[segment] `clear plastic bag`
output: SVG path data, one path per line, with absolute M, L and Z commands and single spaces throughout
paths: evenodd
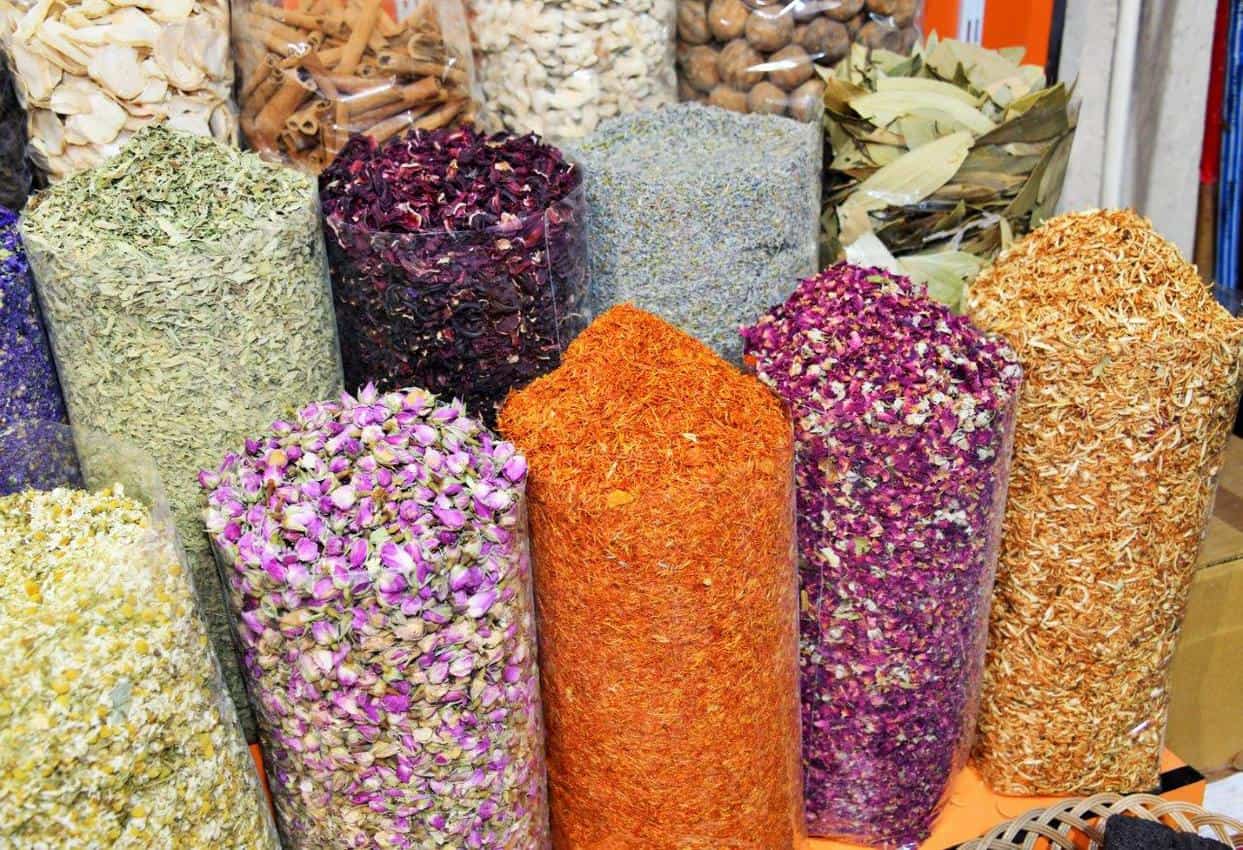
M 619 115 L 661 107 L 676 101 L 677 79 L 673 40 L 678 0 L 468 0 L 481 78 L 483 99 L 480 118 L 487 127 L 521 133 L 533 132 L 554 140 L 581 138 L 593 132 L 601 121 Z
M 19 99 L 28 112 L 29 153 L 34 163 L 52 182 L 93 166 L 116 153 L 137 130 L 150 124 L 166 122 L 172 128 L 236 144 L 237 120 L 231 97 L 235 77 L 229 50 L 229 6 L 227 0 L 193 0 L 184 4 L 140 6 L 121 0 L 42 2 L 38 0 L 17 0 L 0 8 L 0 34 Z
M 347 847 L 362 850 L 469 848 L 480 850 L 549 850 L 542 725 L 524 488 L 527 463 L 517 451 L 467 416 L 460 402 L 441 402 L 425 390 L 411 389 L 380 395 L 370 386 L 354 397 L 309 405 L 287 421 L 279 421 L 199 480 L 208 494 L 208 521 L 236 624 L 236 635 L 260 726 L 269 778 L 285 850 Z M 250 484 L 262 476 L 274 485 L 263 490 Z
M 234 36 L 241 82 L 240 103 L 243 135 L 250 146 L 268 158 L 291 163 L 317 174 L 328 165 L 352 134 L 365 133 L 381 142 L 409 128 L 438 129 L 474 119 L 474 68 L 462 0 L 243 0 L 234 7 Z
M 818 123 L 823 107 L 824 83 L 816 69 L 832 67 L 850 54 L 851 43 L 907 54 L 919 42 L 923 0 L 679 0 L 677 34 L 679 99 L 707 103 L 734 111 L 782 115 Z
M 370 382 L 385 390 L 412 384 L 444 396 L 464 399 L 470 411 L 490 425 L 507 393 L 555 367 L 568 343 L 586 326 L 588 286 L 587 210 L 580 168 L 563 161 L 570 190 L 541 210 L 515 217 L 501 208 L 501 224 L 478 229 L 449 230 L 448 224 L 428 219 L 420 232 L 393 232 L 389 224 L 373 228 L 366 214 L 354 224 L 352 189 L 335 180 L 335 169 L 325 173 L 326 232 L 347 385 L 354 389 Z M 509 184 L 500 179 L 478 191 L 482 201 L 509 190 Z M 489 169 L 503 178 L 514 172 Z
M 627 304 L 606 311 L 570 346 L 563 366 L 510 396 L 501 414 L 501 432 L 525 447 L 532 469 L 530 496 L 549 767 L 554 846 L 616 850 L 793 850 L 803 843 L 797 700 L 797 608 L 790 425 L 779 402 L 754 380 L 666 322 Z
M 0 495 L 0 646 L 6 662 L 0 680 L 0 845 L 28 850 L 86 850 L 103 846 L 123 850 L 208 850 L 226 845 L 239 850 L 279 850 L 267 803 L 197 611 L 184 560 L 152 460 L 137 449 L 100 434 L 55 423 L 30 421 L 0 427 L 0 458 L 24 452 L 55 461 L 76 448 L 87 487 L 83 490 L 76 463 L 61 465 L 66 477 L 44 476 L 38 487 Z
M 26 143 L 26 115 L 16 98 L 11 74 L 0 51 L 0 206 L 17 211 L 22 208 L 33 185 L 33 176 L 27 156 Z
M 810 833 L 880 846 L 913 847 L 925 839 L 944 804 L 949 783 L 970 752 L 978 705 L 991 590 L 997 562 L 1021 369 L 1006 343 L 984 335 L 925 296 L 920 286 L 876 270 L 841 265 L 803 282 L 790 298 L 743 332 L 747 355 L 761 379 L 791 405 L 795 425 L 801 582 L 803 759 Z
M 79 174 L 33 197 L 22 219 L 22 229 L 71 421 L 147 446 L 159 465 L 200 595 L 200 606 L 244 722 L 249 718 L 214 564 L 203 528 L 196 473 L 249 433 L 295 405 L 341 390 L 342 376 L 315 186 L 310 176 L 269 164 L 216 142 L 152 126 L 105 167 Z

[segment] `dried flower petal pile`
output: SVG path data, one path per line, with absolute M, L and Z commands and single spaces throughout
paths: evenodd
M 1167 675 L 1243 379 L 1243 324 L 1218 306 L 1193 267 L 1143 219 L 1130 211 L 1099 211 L 1055 217 L 1006 252 L 972 285 L 968 311 L 984 328 L 1006 335 L 1020 355 L 1027 377 L 1019 408 L 1012 482 L 991 624 L 977 760 L 987 782 L 1002 793 L 1083 794 L 1148 790 L 1156 786 L 1168 704 Z
M 223 688 L 171 529 L 153 525 L 148 510 L 117 487 L 93 493 L 76 490 L 29 491 L 0 498 L 0 658 L 0 837 L 0 846 L 18 848 L 160 850 L 279 850 L 252 761 Z
M 468 127 L 453 131 L 417 131 L 380 145 L 367 138 L 354 138 L 320 179 L 347 382 L 352 388 L 373 381 L 384 391 L 412 384 L 465 399 L 469 408 L 490 423 L 505 393 L 556 366 L 563 349 L 584 324 L 587 269 L 581 171 L 536 136 L 483 135 Z
M 343 384 L 313 179 L 212 140 L 153 126 L 140 131 L 117 156 L 32 198 L 22 218 L 22 230 L 41 299 L 69 413 L 73 423 L 118 436 L 151 450 L 166 484 L 181 539 L 188 552 L 202 612 L 244 722 L 249 719 L 217 576 L 202 523 L 197 471 L 293 405 L 339 392 Z
M 700 344 L 656 317 L 625 304 L 603 314 L 569 347 L 563 366 L 510 397 L 501 414 L 501 430 L 523 447 L 531 463 L 531 523 L 535 558 L 554 843 L 555 847 L 651 850 L 728 847 L 749 850 L 793 850 L 803 838 L 797 704 L 797 614 L 793 516 L 792 443 L 788 423 L 776 398 Z
M 743 331 L 746 356 L 761 377 L 792 406 L 797 447 L 798 525 L 802 595 L 802 711 L 807 812 L 812 833 L 899 847 L 926 839 L 954 771 L 966 760 L 979 692 L 986 622 L 1005 501 L 1011 429 L 1021 371 L 1011 351 L 924 295 L 923 287 L 878 270 L 839 265 L 801 283 L 789 299 Z
M 309 405 L 226 459 L 218 471 L 199 476 L 210 495 L 208 521 L 226 578 L 249 687 L 255 702 L 281 831 L 288 850 L 433 850 L 546 850 L 547 821 L 529 556 L 524 513 L 525 459 L 465 414 L 460 402 L 445 403 L 417 388 L 380 395 L 369 386 L 356 397 Z

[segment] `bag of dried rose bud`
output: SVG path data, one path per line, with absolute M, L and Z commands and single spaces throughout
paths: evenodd
M 852 44 L 908 55 L 920 38 L 923 0 L 680 0 L 678 13 L 677 42 L 679 99 L 708 103 L 735 111 L 784 115 L 803 121 L 818 121 L 822 111 L 824 84 L 817 70 L 831 68 L 850 54 Z

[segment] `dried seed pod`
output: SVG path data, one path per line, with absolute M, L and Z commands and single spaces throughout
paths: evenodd
M 769 57 L 768 64 L 780 64 L 780 69 L 769 71 L 768 76 L 769 80 L 780 88 L 788 91 L 796 88 L 812 76 L 814 72 L 812 61 L 807 52 L 800 46 L 796 44 L 791 44 Z
M 688 50 L 683 64 L 683 81 L 696 91 L 704 93 L 711 92 L 720 82 L 720 74 L 718 64 L 718 52 L 711 47 L 706 45 L 699 45 Z
M 846 56 L 850 47 L 851 35 L 845 24 L 823 17 L 815 20 L 809 24 L 798 42 L 818 64 L 832 65 Z
M 838 2 L 829 6 L 824 12 L 829 18 L 841 22 L 847 22 L 858 17 L 862 13 L 864 5 L 864 0 L 838 0 Z
M 727 85 L 722 84 L 715 87 L 709 94 L 708 101 L 710 105 L 737 112 L 746 113 L 749 109 L 747 94 L 734 89 Z
M 718 58 L 718 66 L 721 80 L 728 85 L 740 90 L 749 89 L 763 79 L 764 73 L 753 69 L 763 62 L 763 57 L 745 39 L 736 39 L 725 46 L 721 51 Z
M 752 113 L 778 115 L 784 114 L 787 104 L 786 93 L 780 88 L 772 83 L 766 81 L 758 84 L 748 93 L 747 100 L 748 111 Z
M 765 53 L 774 52 L 789 44 L 792 40 L 795 26 L 793 16 L 782 9 L 766 7 L 752 11 L 746 22 L 745 31 L 747 41 L 756 49 Z
M 789 113 L 791 117 L 801 121 L 807 121 L 818 120 L 823 113 L 823 98 L 825 87 L 824 82 L 817 77 L 813 77 L 789 94 Z
M 682 42 L 693 45 L 707 44 L 711 37 L 708 26 L 707 11 L 703 0 L 680 0 L 678 8 L 678 20 L 677 29 L 678 37 Z
M 749 15 L 748 9 L 742 0 L 712 0 L 707 13 L 708 23 L 712 36 L 719 41 L 725 42 L 741 37 L 745 30 Z
M 870 48 L 897 51 L 901 45 L 901 31 L 884 22 L 872 20 L 863 25 L 856 38 L 858 42 Z

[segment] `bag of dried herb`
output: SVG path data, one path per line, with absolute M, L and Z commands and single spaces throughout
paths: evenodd
M 884 272 L 842 264 L 801 282 L 792 296 L 743 331 L 747 359 L 793 410 L 797 451 L 798 525 L 802 597 L 802 709 L 806 803 L 811 832 L 884 846 L 912 846 L 927 837 L 953 775 L 968 756 L 978 700 L 987 616 L 1004 508 L 1012 427 L 1021 372 L 1012 350 L 927 297 L 922 286 Z
M 1083 795 L 1155 788 L 1167 717 L 1168 672 L 1243 380 L 1243 324 L 1218 305 L 1192 265 L 1144 219 L 1129 211 L 1096 211 L 1055 217 L 1007 251 L 970 287 L 968 313 L 983 327 L 1005 335 L 1015 347 L 1027 375 L 1018 410 L 1012 481 L 992 616 L 977 748 L 977 763 L 987 782 L 1002 793 Z
M 293 406 L 341 391 L 342 379 L 314 179 L 217 142 L 154 125 L 139 132 L 118 155 L 101 166 L 61 182 L 32 199 L 21 221 L 71 421 L 148 446 L 160 466 L 212 639 L 245 722 L 249 720 L 218 581 L 201 518 L 201 498 L 194 476 L 231 446 Z
M 585 167 L 589 207 L 592 302 L 597 310 L 625 301 L 655 313 L 714 348 L 725 360 L 740 361 L 741 349 L 737 328 L 789 293 L 792 282 L 816 272 L 821 158 L 820 131 L 815 126 L 773 116 L 738 114 L 690 103 L 651 112 L 639 113 L 610 121 L 571 151 Z
M 468 127 L 452 131 L 416 131 L 381 145 L 363 136 L 352 140 L 320 180 L 347 383 L 352 388 L 374 381 L 383 391 L 413 384 L 465 400 L 470 411 L 490 423 L 507 392 L 556 366 L 566 345 L 583 327 L 588 274 L 581 170 L 535 136 L 486 135 Z
M 522 448 L 531 463 L 530 509 L 536 576 L 554 847 L 620 850 L 682 850 L 689 847 L 791 850 L 803 842 L 797 696 L 797 613 L 790 425 L 777 398 L 701 344 L 652 315 L 625 304 L 605 312 L 570 346 L 561 367 L 510 397 L 501 413 L 501 430 Z
M 17 100 L 14 90 L 12 76 L 2 55 L 0 55 L 0 206 L 20 211 L 33 185 L 33 177 L 26 151 L 26 114 Z
M 91 490 L 67 486 L 0 496 L 0 654 L 5 660 L 0 681 L 0 846 L 15 848 L 217 850 L 278 850 L 279 846 L 252 761 L 211 651 L 151 460 L 134 449 L 94 433 L 57 424 L 28 422 L 20 431 L 0 430 L 0 455 L 8 455 L 6 443 L 15 437 L 23 450 L 54 454 L 76 441 Z
M 355 397 L 308 405 L 289 421 L 280 421 L 199 479 L 209 495 L 208 521 L 232 606 L 247 679 L 258 716 L 278 822 L 287 850 L 347 847 L 357 850 L 548 850 L 548 826 L 530 564 L 525 515 L 526 460 L 465 413 L 460 401 L 448 403 L 419 388 L 379 395 L 370 385 Z

